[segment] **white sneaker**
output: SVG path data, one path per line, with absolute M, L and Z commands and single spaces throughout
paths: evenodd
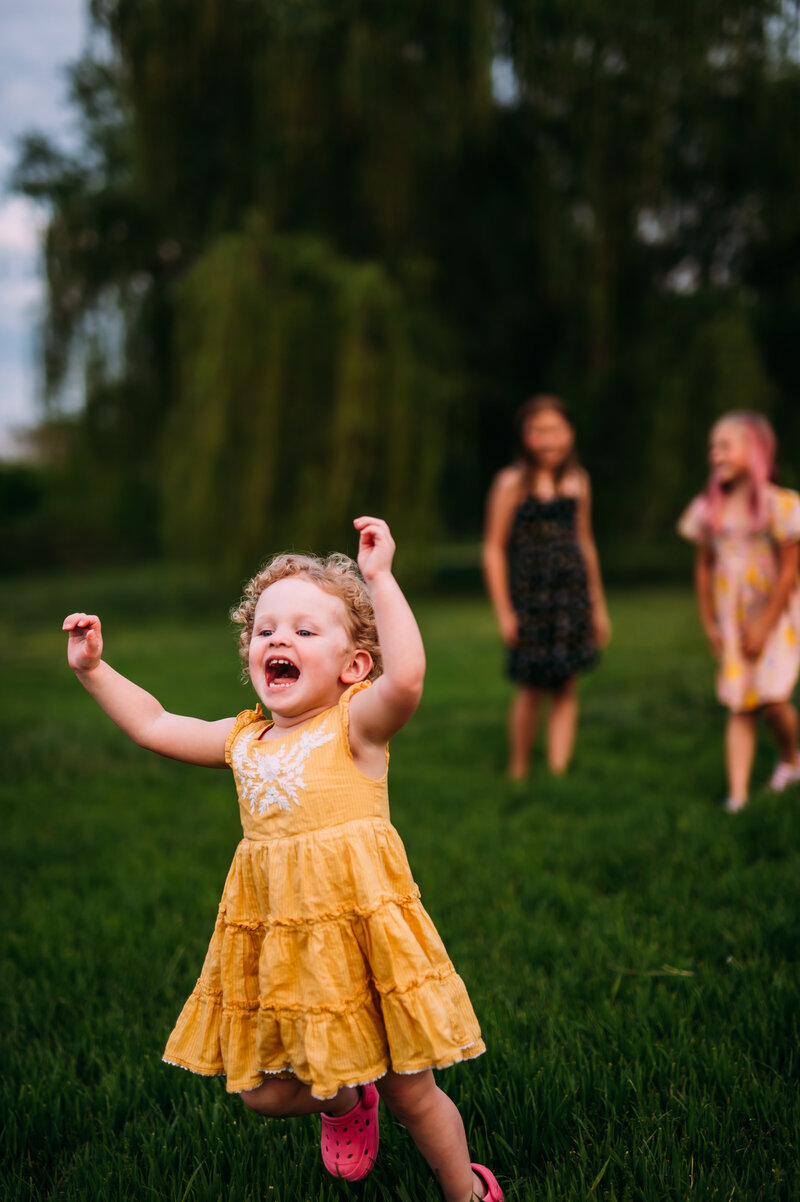
M 732 814 L 740 812 L 747 804 L 747 799 L 740 799 L 729 797 L 723 804 L 723 808 L 726 813 Z
M 800 756 L 794 763 L 779 762 L 776 766 L 769 781 L 769 788 L 774 791 L 778 792 L 782 792 L 789 786 L 793 784 L 800 783 Z

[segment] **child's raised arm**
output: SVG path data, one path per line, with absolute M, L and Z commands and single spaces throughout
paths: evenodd
M 65 619 L 62 628 L 69 633 L 68 662 L 80 681 L 114 723 L 136 743 L 161 755 L 202 766 L 225 767 L 225 743 L 234 723 L 233 717 L 211 722 L 167 712 L 151 694 L 117 672 L 102 660 L 103 644 L 100 621 L 97 616 L 74 612 Z
M 388 525 L 380 519 L 362 516 L 353 523 L 360 533 L 358 564 L 370 591 L 374 609 L 384 670 L 371 688 L 355 695 L 351 704 L 351 743 L 361 740 L 382 747 L 408 720 L 417 708 L 422 694 L 425 671 L 425 652 L 420 632 L 412 611 L 391 571 L 395 547 Z

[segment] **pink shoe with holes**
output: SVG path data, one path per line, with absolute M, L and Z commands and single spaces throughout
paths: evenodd
M 489 1169 L 482 1165 L 476 1163 L 472 1163 L 471 1168 L 483 1182 L 486 1187 L 486 1191 L 483 1202 L 504 1202 L 504 1195 L 494 1175 Z
M 322 1114 L 321 1150 L 324 1167 L 334 1176 L 349 1181 L 361 1180 L 370 1173 L 377 1157 L 379 1142 L 378 1106 L 379 1096 L 375 1085 L 371 1083 L 361 1087 L 361 1097 L 355 1106 L 341 1117 Z

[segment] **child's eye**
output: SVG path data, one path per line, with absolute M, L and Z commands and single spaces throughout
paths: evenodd
M 301 629 L 297 631 L 299 636 L 304 637 L 311 637 L 313 633 L 307 629 Z
M 259 629 L 257 633 L 259 637 L 266 637 L 270 636 L 273 632 L 271 628 L 266 627 Z

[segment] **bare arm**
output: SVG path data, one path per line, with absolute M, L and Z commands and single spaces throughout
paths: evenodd
M 581 488 L 577 498 L 576 533 L 585 564 L 596 639 L 600 646 L 606 645 L 611 639 L 611 625 L 608 613 L 597 549 L 593 534 L 591 518 L 591 487 L 588 475 L 582 471 Z
M 487 589 L 503 640 L 509 646 L 515 645 L 518 639 L 518 618 L 514 610 L 510 593 L 507 549 L 514 512 L 519 501 L 520 485 L 520 474 L 518 469 L 512 467 L 503 470 L 496 476 L 487 499 L 485 526 L 482 553 L 483 572 Z
M 233 717 L 211 722 L 167 712 L 152 695 L 116 671 L 102 659 L 103 644 L 100 620 L 94 615 L 75 613 L 66 618 L 62 628 L 69 633 L 68 661 L 80 682 L 116 725 L 137 744 L 164 756 L 204 766 L 225 767 L 225 743 L 234 723 Z
M 719 658 L 722 646 L 714 602 L 713 587 L 714 552 L 710 545 L 700 544 L 696 548 L 694 575 L 695 589 L 702 627 L 714 655 Z
M 754 657 L 760 655 L 770 634 L 784 610 L 792 590 L 797 586 L 800 557 L 800 543 L 781 543 L 778 548 L 779 562 L 779 572 L 766 609 L 762 615 L 743 632 L 743 648 L 747 656 Z
M 389 739 L 407 722 L 417 708 L 422 695 L 426 664 L 422 638 L 412 611 L 391 571 L 395 545 L 387 524 L 379 519 L 363 516 L 353 522 L 360 533 L 358 564 L 369 588 L 374 608 L 383 663 L 383 672 L 371 688 L 355 695 L 350 706 L 351 724 L 351 743 L 355 752 L 359 743 L 384 748 Z

